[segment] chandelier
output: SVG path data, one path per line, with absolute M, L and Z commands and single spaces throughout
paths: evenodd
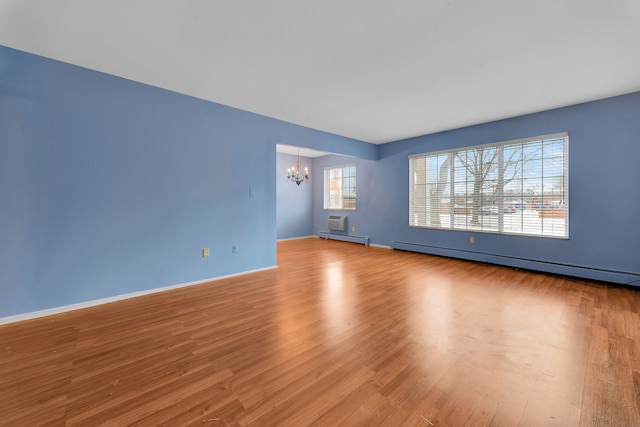
M 287 182 L 295 182 L 298 186 L 304 181 L 309 182 L 309 174 L 308 167 L 305 166 L 303 173 L 301 170 L 301 165 L 300 161 L 299 148 L 298 149 L 298 156 L 294 166 L 287 169 Z

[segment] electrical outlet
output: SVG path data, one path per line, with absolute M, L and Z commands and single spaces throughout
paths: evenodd
M 232 254 L 236 254 L 238 253 L 238 249 L 236 245 L 233 245 L 232 248 Z
M 210 249 L 208 248 L 203 248 L 202 251 L 202 257 L 205 258 L 210 256 Z
M 352 226 L 351 231 L 354 232 L 356 231 L 356 227 L 354 226 Z
M 472 244 L 476 243 L 475 242 L 475 238 L 474 236 L 470 236 L 469 241 Z

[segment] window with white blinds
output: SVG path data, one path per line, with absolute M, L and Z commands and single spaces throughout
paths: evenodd
M 325 184 L 324 187 L 324 209 L 339 210 L 356 210 L 356 168 L 355 164 L 342 166 L 325 168 L 324 173 Z
M 409 223 L 411 227 L 463 230 L 560 238 L 568 238 L 568 133 L 556 134 L 471 147 L 409 156 L 410 176 Z

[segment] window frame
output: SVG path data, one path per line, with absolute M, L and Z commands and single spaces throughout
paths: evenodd
M 351 163 L 347 164 L 324 167 L 324 183 L 323 206 L 323 210 L 350 211 L 356 211 L 357 207 L 357 171 L 355 163 Z M 332 179 L 340 179 L 341 183 L 338 196 L 333 198 L 331 196 L 331 170 L 340 170 L 341 177 Z M 345 169 L 349 169 L 353 168 L 354 174 L 345 176 L 342 175 Z M 348 199 L 353 203 L 353 207 L 344 207 L 346 199 Z M 335 207 L 335 205 L 331 205 L 332 199 L 333 201 L 340 199 L 340 207 Z M 345 195 L 349 189 L 352 189 L 353 196 L 349 196 Z M 344 179 L 348 178 L 348 185 L 345 186 Z M 354 185 L 350 185 L 352 181 Z
M 409 155 L 409 228 L 417 228 L 562 239 L 569 239 L 569 132 L 552 134 L 544 135 Z M 493 158 L 499 159 L 489 165 L 480 186 L 481 190 L 469 193 L 469 185 L 476 180 L 468 181 L 469 152 L 473 154 L 477 163 L 482 161 L 485 150 L 494 150 Z M 540 206 L 535 209 L 539 218 L 539 231 L 531 231 L 537 227 L 532 217 L 524 218 L 526 206 L 533 207 L 533 202 L 525 204 L 526 195 L 531 200 L 540 200 Z M 518 221 L 512 221 L 507 210 L 507 199 L 515 207 L 516 198 L 520 198 L 520 229 L 516 230 Z M 476 220 L 485 215 L 495 215 L 497 223 L 485 226 L 483 222 L 474 222 L 469 220 L 470 213 Z M 515 177 L 515 173 L 520 173 L 518 180 L 523 182 L 518 193 L 505 191 Z M 547 161 L 553 162 L 555 168 L 561 167 L 562 175 L 544 174 L 544 167 Z M 525 193 L 523 184 L 540 181 L 540 193 Z M 554 187 L 562 189 L 556 193 L 546 192 L 546 182 L 553 179 L 562 182 Z M 541 175 L 529 175 L 535 166 L 526 169 L 527 162 L 540 161 Z M 563 210 L 564 226 L 558 221 L 544 221 L 553 218 L 553 210 Z M 505 155 L 517 150 L 519 145 L 523 149 L 519 159 L 506 161 Z M 488 203 L 484 189 L 494 183 L 493 204 Z M 538 157 L 525 157 L 525 150 L 533 150 L 539 142 L 540 150 Z M 458 180 L 459 164 L 466 166 L 466 180 Z M 430 160 L 439 169 L 437 176 L 428 172 Z M 561 201 L 553 200 L 553 206 L 545 205 L 545 197 L 562 197 Z M 424 175 L 420 175 L 423 171 L 416 171 L 416 160 L 424 163 Z M 505 178 L 505 172 L 512 166 L 514 177 Z M 562 156 L 557 155 L 558 141 L 562 140 Z M 555 150 L 545 157 L 545 144 Z M 432 214 L 434 205 L 440 214 Z M 446 178 L 442 182 L 444 168 Z M 467 156 L 463 161 L 460 153 Z M 467 186 L 461 192 L 457 189 Z M 489 173 L 492 179 L 486 179 Z M 548 209 L 548 213 L 540 212 Z

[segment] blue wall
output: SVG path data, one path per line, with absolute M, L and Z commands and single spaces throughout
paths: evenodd
M 322 209 L 322 168 L 355 162 L 358 168 L 358 211 L 349 213 L 349 226 L 357 226 L 355 234 L 369 236 L 373 244 L 392 245 L 395 240 L 426 245 L 431 252 L 624 283 L 636 282 L 640 276 L 640 167 L 640 93 L 633 94 L 377 146 L 291 124 L 6 48 L 0 46 L 0 317 L 268 267 L 276 264 L 276 175 L 276 144 L 298 145 L 348 156 L 328 156 L 313 160 L 312 234 L 325 229 L 328 212 Z M 408 155 L 417 153 L 552 133 L 570 132 L 570 240 L 476 234 L 476 245 L 470 246 L 468 232 L 408 228 Z M 211 247 L 211 258 L 202 259 L 201 248 Z M 308 235 L 304 228 L 286 233 Z M 230 250 L 234 244 L 240 249 L 236 255 Z
M 299 186 L 292 182 L 287 182 L 287 168 L 294 166 L 298 156 L 280 153 L 276 153 L 276 195 L 277 239 L 286 239 L 313 235 L 313 187 L 309 181 L 301 183 Z M 311 167 L 313 163 L 311 158 L 300 157 L 301 164 L 309 166 L 312 173 Z
M 379 189 L 379 161 L 365 160 L 357 158 L 335 155 L 329 155 L 314 159 L 313 170 L 313 185 L 314 189 L 313 202 L 314 209 L 313 214 L 313 225 L 314 235 L 321 231 L 327 231 L 327 216 L 332 215 L 346 215 L 348 232 L 331 232 L 337 234 L 345 234 L 369 237 L 385 228 L 385 224 L 379 221 L 379 207 L 385 205 L 381 199 L 386 196 Z M 324 210 L 324 168 L 333 167 L 355 163 L 356 167 L 357 192 L 356 211 Z M 356 227 L 355 232 L 351 232 L 352 227 Z M 377 239 L 374 243 L 381 243 Z
M 377 146 L 279 121 L 0 46 L 0 317 L 13 315 L 268 267 L 276 265 L 276 143 L 330 148 L 344 154 L 377 158 Z M 202 259 L 201 249 L 209 246 L 212 256 Z M 238 254 L 232 254 L 232 245 L 238 246 Z
M 640 268 L 640 92 L 627 95 L 529 115 L 381 145 L 379 161 L 356 160 L 358 179 L 357 212 L 348 212 L 350 224 L 358 226 L 354 234 L 368 236 L 374 244 L 398 247 L 394 242 L 407 242 L 425 246 L 420 251 L 615 282 L 639 284 Z M 568 240 L 408 228 L 408 156 L 413 154 L 555 133 L 569 132 L 569 188 L 570 219 Z M 332 213 L 322 209 L 322 187 L 317 177 L 314 189 L 314 231 L 326 230 L 326 215 Z M 349 157 L 332 156 L 317 159 L 314 165 L 316 175 L 325 167 L 353 162 Z M 475 245 L 468 242 L 471 235 L 475 236 Z

